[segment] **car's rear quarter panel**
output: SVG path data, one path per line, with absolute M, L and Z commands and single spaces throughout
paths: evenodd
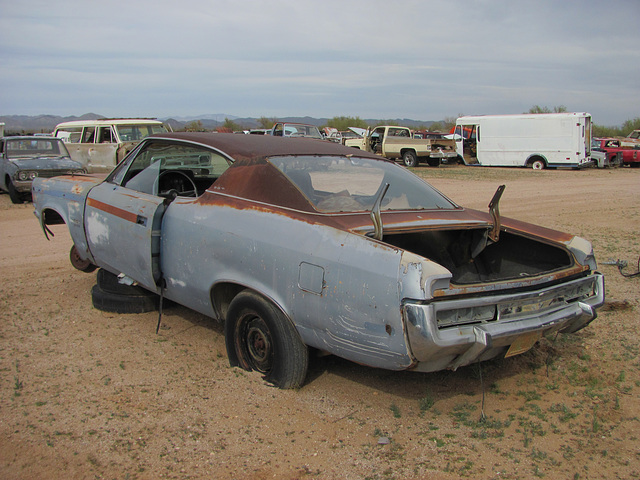
M 47 179 L 39 178 L 34 179 L 32 186 L 32 194 L 35 213 L 41 224 L 48 224 L 47 213 L 51 216 L 52 212 L 56 212 L 66 224 L 73 240 L 79 252 L 90 258 L 88 250 L 83 222 L 84 208 L 86 198 L 91 188 L 102 181 L 102 177 L 83 175 L 66 175 Z
M 402 251 L 341 230 L 298 220 L 286 215 L 250 208 L 194 206 L 191 202 L 175 202 L 164 217 L 161 257 L 168 297 L 209 315 L 216 315 L 211 306 L 211 290 L 216 284 L 227 282 L 253 289 L 271 300 L 289 316 L 306 344 L 361 363 L 391 369 L 406 368 L 412 364 L 407 349 L 401 315 L 398 279 Z

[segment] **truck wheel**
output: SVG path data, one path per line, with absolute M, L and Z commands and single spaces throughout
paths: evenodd
M 546 166 L 544 160 L 540 159 L 536 159 L 530 163 L 533 170 L 541 170 L 545 168 Z
M 21 204 L 23 203 L 23 199 L 22 194 L 18 192 L 10 179 L 8 179 L 7 186 L 9 196 L 13 204 Z
M 433 158 L 429 157 L 427 161 L 429 166 L 434 167 L 439 167 L 441 164 L 441 162 L 439 158 Z
M 263 379 L 283 389 L 297 388 L 303 385 L 308 366 L 308 350 L 293 325 L 277 307 L 259 295 L 249 290 L 244 290 L 235 297 L 230 304 L 225 323 L 225 340 L 230 364 L 251 371 L 255 370 L 264 374 Z
M 416 167 L 418 164 L 417 157 L 414 151 L 407 151 L 403 153 L 402 158 L 404 165 L 408 167 Z
M 71 248 L 69 256 L 70 257 L 70 261 L 74 268 L 86 273 L 90 273 L 96 270 L 97 266 L 93 265 L 89 260 L 85 260 L 80 257 L 77 249 L 75 243 Z

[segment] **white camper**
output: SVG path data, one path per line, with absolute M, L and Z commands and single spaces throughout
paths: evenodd
M 593 164 L 590 157 L 592 125 L 590 113 L 554 113 L 549 114 L 494 115 L 478 116 L 464 116 L 457 119 L 455 130 L 456 147 L 457 153 L 467 165 L 531 167 L 537 169 L 560 167 L 579 168 Z

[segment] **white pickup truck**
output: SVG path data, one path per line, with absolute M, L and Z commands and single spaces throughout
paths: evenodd
M 431 166 L 439 166 L 442 161 L 456 158 L 455 141 L 448 139 L 423 139 L 413 138 L 411 130 L 407 127 L 393 126 L 379 126 L 371 130 L 367 130 L 362 138 L 345 140 L 345 145 L 378 154 L 392 160 L 401 159 L 406 167 L 417 167 L 420 161 L 425 161 Z

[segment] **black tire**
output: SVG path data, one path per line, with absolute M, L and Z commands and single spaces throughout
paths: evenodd
M 546 168 L 546 164 L 544 160 L 540 159 L 536 159 L 532 161 L 531 160 L 530 164 L 533 170 L 542 170 Z
M 79 255 L 77 248 L 76 248 L 75 243 L 71 248 L 69 256 L 70 257 L 70 261 L 73 267 L 83 272 L 88 273 L 95 271 L 98 268 L 88 260 L 82 259 Z
M 428 165 L 432 167 L 439 167 L 441 164 L 441 159 L 437 158 L 433 158 L 429 157 L 427 161 Z
M 235 297 L 230 304 L 225 323 L 225 340 L 229 359 L 231 366 L 238 366 L 249 371 L 255 370 L 264 374 L 263 379 L 283 389 L 299 388 L 304 383 L 308 366 L 308 350 L 292 323 L 277 307 L 254 292 L 245 289 Z
M 102 268 L 98 270 L 97 277 L 97 285 L 103 292 L 123 296 L 148 296 L 155 297 L 156 294 L 137 285 L 128 285 L 119 283 L 118 276 Z
M 10 179 L 9 179 L 7 183 L 7 187 L 10 198 L 13 204 L 22 204 L 24 200 L 24 199 L 21 193 L 17 191 Z
M 93 307 L 97 309 L 106 312 L 123 314 L 134 313 L 143 313 L 153 311 L 158 309 L 159 301 L 159 296 L 153 295 L 120 295 L 103 291 L 96 283 L 91 290 Z
M 410 150 L 405 152 L 402 155 L 402 160 L 405 166 L 410 167 L 416 167 L 418 164 L 417 156 L 416 156 L 415 152 L 414 152 Z

